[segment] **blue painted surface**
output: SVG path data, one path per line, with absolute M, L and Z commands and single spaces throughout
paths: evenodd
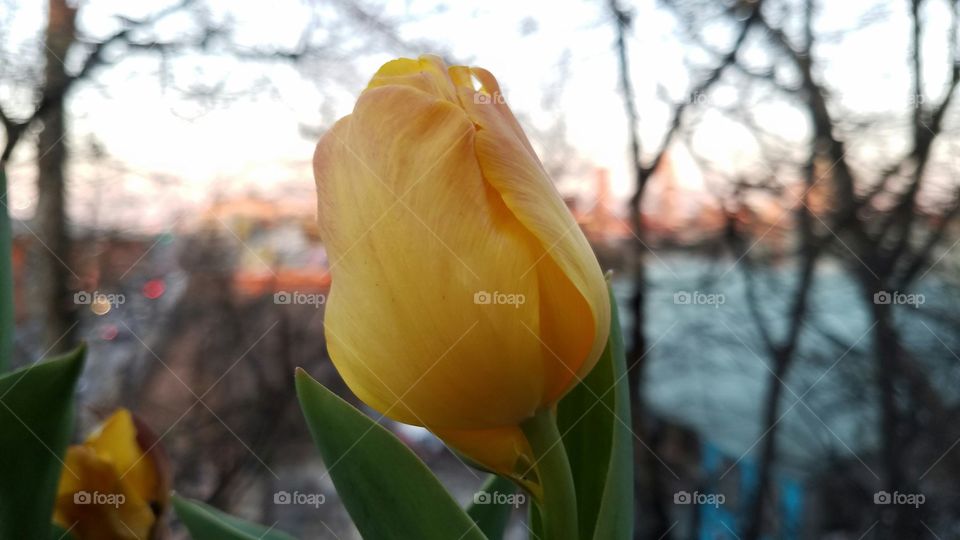
M 696 537 L 701 540 L 737 540 L 746 524 L 750 511 L 748 502 L 757 489 L 758 471 L 755 461 L 745 458 L 739 461 L 730 473 L 724 474 L 737 459 L 724 454 L 715 444 L 704 442 L 701 448 L 701 467 L 708 481 L 702 488 L 704 494 L 725 495 L 725 500 L 720 504 L 699 504 L 695 506 L 699 525 Z M 787 475 L 779 474 L 772 479 L 771 494 L 777 502 L 775 508 L 778 513 L 777 520 L 781 527 L 770 540 L 799 540 L 801 531 L 805 493 L 801 483 Z

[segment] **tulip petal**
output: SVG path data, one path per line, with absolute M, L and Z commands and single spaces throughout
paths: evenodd
M 157 500 L 158 482 L 156 468 L 151 457 L 144 454 L 143 450 L 137 442 L 137 431 L 130 410 L 119 409 L 103 422 L 99 428 L 87 438 L 84 444 L 92 449 L 104 461 L 111 463 L 125 483 L 144 500 Z
M 351 389 L 365 402 L 397 420 L 430 428 L 485 429 L 518 424 L 540 405 L 545 391 L 541 344 L 528 330 L 540 328 L 540 284 L 537 272 L 525 272 L 536 264 L 539 243 L 507 207 L 498 192 L 485 183 L 475 157 L 475 128 L 460 107 L 414 87 L 390 85 L 365 90 L 352 114 L 338 122 L 319 142 L 314 161 L 318 190 L 320 230 L 331 259 L 332 289 L 326 305 L 325 325 L 331 357 Z M 524 302 L 514 305 L 484 304 L 483 292 L 522 295 Z
M 112 463 L 103 459 L 89 446 L 79 445 L 70 447 L 65 458 L 65 469 L 72 472 L 61 477 L 54 513 L 54 522 L 72 533 L 78 540 L 97 539 L 131 540 L 148 538 L 155 519 L 152 509 L 137 493 L 122 481 Z
M 435 434 L 451 447 L 478 463 L 491 472 L 510 478 L 514 480 L 539 496 L 540 488 L 536 478 L 528 477 L 534 469 L 535 459 L 529 443 L 519 427 L 509 425 L 508 427 L 479 430 L 438 430 Z
M 408 86 L 425 92 L 452 103 L 457 103 L 457 97 L 452 81 L 442 60 L 434 55 L 425 55 L 417 59 L 400 58 L 386 63 L 376 73 L 368 84 L 368 89 L 389 85 L 398 86 Z
M 609 306 L 603 275 L 589 245 L 537 157 L 519 124 L 506 104 L 496 79 L 487 71 L 479 68 L 451 68 L 451 74 L 458 87 L 461 104 L 478 128 L 476 139 L 476 152 L 485 180 L 491 184 L 517 218 L 538 240 L 543 251 L 535 265 L 543 290 L 551 293 L 542 295 L 541 326 L 536 329 L 541 337 L 548 361 L 549 388 L 545 395 L 545 404 L 555 401 L 591 370 L 603 352 L 610 325 Z M 472 76 L 482 83 L 481 92 L 496 99 L 477 99 L 472 83 Z M 584 325 L 593 325 L 592 335 L 583 331 Z

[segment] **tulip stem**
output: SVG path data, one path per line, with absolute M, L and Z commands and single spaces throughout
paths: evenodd
M 578 536 L 578 521 L 575 488 L 572 473 L 561 435 L 557 426 L 555 413 L 549 409 L 537 411 L 535 416 L 520 425 L 530 444 L 536 460 L 534 465 L 544 494 L 537 503 L 543 528 L 544 540 L 576 540 Z

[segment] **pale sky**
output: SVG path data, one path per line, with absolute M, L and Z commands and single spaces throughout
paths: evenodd
M 272 198 L 278 190 L 294 196 L 309 196 L 313 188 L 309 163 L 315 141 L 301 134 L 300 124 L 316 128 L 348 113 L 370 74 L 397 53 L 381 48 L 299 70 L 288 64 L 250 64 L 230 59 L 178 60 L 174 89 L 159 86 L 157 56 L 131 55 L 116 66 L 99 69 L 93 83 L 84 83 L 71 95 L 70 145 L 81 156 L 92 134 L 106 149 L 110 163 L 93 167 L 79 158 L 71 171 L 72 192 L 77 196 L 73 214 L 86 216 L 95 205 L 103 220 L 138 223 L 154 229 L 170 222 L 170 208 L 188 212 L 208 202 L 213 193 L 258 193 Z M 434 42 L 459 60 L 487 68 L 499 78 L 510 107 L 535 126 L 546 127 L 560 110 L 565 120 L 568 140 L 582 161 L 611 171 L 614 195 L 625 196 L 630 190 L 625 122 L 613 47 L 614 31 L 600 0 L 451 2 L 439 10 L 434 2 L 395 0 L 376 4 L 374 12 L 398 22 L 398 34 L 408 42 Z M 901 4 L 880 8 L 885 18 L 841 42 L 822 45 L 816 53 L 830 59 L 821 75 L 842 91 L 838 105 L 867 114 L 900 109 L 909 97 L 906 74 L 908 28 Z M 664 89 L 672 99 L 681 100 L 689 82 L 687 61 L 704 59 L 686 47 L 672 16 L 651 1 L 636 2 L 636 24 L 629 44 L 646 150 L 656 147 L 669 111 L 661 99 Z M 231 11 L 241 41 L 252 44 L 296 43 L 307 12 L 297 0 L 240 3 L 222 0 L 210 2 L 214 11 Z M 691 109 L 701 122 L 695 142 L 698 152 L 728 170 L 746 167 L 757 158 L 757 149 L 745 130 L 714 111 L 703 115 Z M 34 206 L 32 144 L 20 144 L 20 160 L 11 170 L 11 206 L 16 217 L 30 217 Z M 154 11 L 162 2 L 137 3 L 142 13 L 132 12 L 127 1 L 95 0 L 83 3 L 81 24 L 93 32 L 109 32 L 117 12 L 132 16 Z M 755 107 L 755 112 L 786 140 L 802 140 L 807 130 L 806 114 L 776 101 Z M 826 6 L 818 21 L 817 30 L 830 32 L 851 28 L 877 1 L 847 0 Z M 940 68 L 945 57 L 946 2 L 928 2 L 929 44 L 923 52 L 935 68 Z M 202 102 L 183 100 L 180 84 L 225 81 L 230 103 L 210 109 Z M 28 2 L 20 8 L 14 28 L 23 36 L 31 36 L 44 16 L 42 3 Z M 694 190 L 703 179 L 682 149 L 674 152 L 687 187 Z M 562 93 L 555 107 L 544 108 L 544 93 L 561 79 L 560 59 L 570 57 Z M 734 87 L 721 85 L 706 99 L 723 106 L 745 99 Z M 719 49 L 727 47 L 732 29 L 717 24 L 706 34 Z M 190 30 L 189 19 L 173 18 L 162 29 L 168 36 Z M 269 82 L 258 93 L 233 96 L 230 88 L 244 88 L 260 78 Z M 932 68 L 927 75 L 932 84 L 946 79 L 946 71 Z M 343 43 L 360 47 L 366 36 L 346 35 Z M 748 57 L 763 63 L 765 54 L 754 47 Z M 7 90 L 0 83 L 0 101 Z M 158 184 L 157 176 L 173 181 Z

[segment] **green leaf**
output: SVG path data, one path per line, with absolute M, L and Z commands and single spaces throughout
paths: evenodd
M 446 539 L 479 540 L 485 538 L 479 528 L 459 506 L 420 459 L 389 431 L 328 390 L 298 368 L 296 382 L 299 400 L 312 435 L 340 497 L 362 536 L 371 539 Z
M 184 524 L 194 540 L 294 540 L 292 536 L 271 527 L 267 527 L 246 521 L 218 510 L 202 502 L 174 495 L 171 500 L 177 515 Z
M 537 503 L 529 505 L 527 529 L 529 529 L 529 540 L 543 540 L 544 537 L 543 532 L 543 523 Z
M 48 538 L 51 534 L 53 507 L 64 457 L 73 427 L 73 389 L 82 369 L 85 348 L 81 347 L 60 357 L 28 366 L 0 377 L 0 538 Z
M 13 348 L 14 315 L 12 260 L 12 230 L 8 211 L 7 182 L 5 171 L 0 166 L 0 374 L 7 370 L 12 360 Z
M 474 502 L 467 508 L 467 513 L 489 540 L 498 540 L 502 539 L 512 513 L 515 507 L 508 503 L 518 500 L 510 496 L 516 494 L 516 486 L 511 480 L 495 475 L 491 475 L 474 497 Z
M 615 298 L 609 289 L 611 308 L 611 327 L 607 345 L 596 367 L 558 405 L 558 423 L 572 468 L 578 501 L 580 539 L 627 540 L 633 536 L 633 459 L 630 399 L 621 329 Z

